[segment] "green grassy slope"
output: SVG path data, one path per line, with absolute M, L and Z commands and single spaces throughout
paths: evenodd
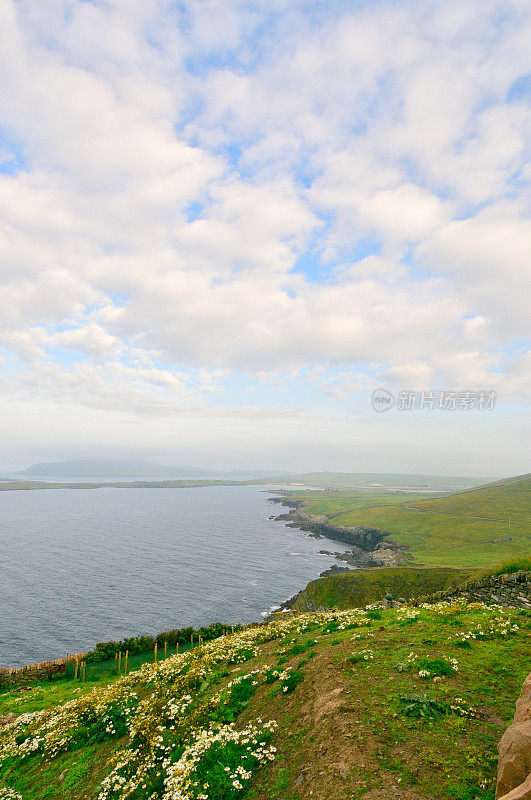
M 444 604 L 418 609 L 383 610 L 372 615 L 357 609 L 313 615 L 281 615 L 271 623 L 221 638 L 157 665 L 150 665 L 65 704 L 53 704 L 35 716 L 25 715 L 9 726 L 0 727 L 0 797 L 27 800 L 178 800 L 306 800 L 341 800 L 368 797 L 379 800 L 394 796 L 407 800 L 493 800 L 497 742 L 514 712 L 514 704 L 529 668 L 529 616 L 517 610 L 492 610 L 480 605 Z
M 528 555 L 531 551 L 531 478 L 524 476 L 507 483 L 447 496 L 427 499 L 410 496 L 403 501 L 376 505 L 369 495 L 361 494 L 358 501 L 354 493 L 344 494 L 315 493 L 311 498 L 301 492 L 293 495 L 304 502 L 303 512 L 311 514 L 325 514 L 332 524 L 343 526 L 365 525 L 389 531 L 397 542 L 407 545 L 416 563 L 431 566 L 455 566 L 488 567 L 501 560 Z
M 389 592 L 396 598 L 402 597 L 406 599 L 426 595 L 462 584 L 480 572 L 474 569 L 400 567 L 361 569 L 317 579 L 309 583 L 297 598 L 293 609 L 300 611 L 315 610 L 319 608 L 335 609 L 344 609 L 352 607 L 359 607 L 382 600 Z
M 471 515 L 494 519 L 507 525 L 515 523 L 525 523 L 529 525 L 531 506 L 531 477 L 527 476 L 520 480 L 515 479 L 499 485 L 477 489 L 437 499 L 419 500 L 408 504 L 425 512 L 438 512 L 450 515 Z
M 390 505 L 403 504 L 407 502 L 417 502 L 420 498 L 419 493 L 411 493 L 370 490 L 339 490 L 323 492 L 313 490 L 309 491 L 299 491 L 294 495 L 289 491 L 288 497 L 293 496 L 304 503 L 304 511 L 314 516 L 327 516 L 332 523 L 342 515 L 368 508 L 379 508 Z M 429 496 L 439 496 L 435 494 Z

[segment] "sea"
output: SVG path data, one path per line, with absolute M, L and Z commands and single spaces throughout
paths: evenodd
M 337 561 L 333 555 L 322 555 L 319 550 L 338 552 L 348 549 L 346 544 L 315 538 L 270 517 L 287 510 L 268 501 L 274 494 L 274 486 L 208 486 L 194 488 L 111 488 L 0 491 L 0 666 L 19 666 L 92 649 L 96 643 L 192 625 L 196 627 L 219 621 L 229 624 L 256 622 Z

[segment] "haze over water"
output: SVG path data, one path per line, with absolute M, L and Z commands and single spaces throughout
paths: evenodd
M 310 537 L 267 518 L 281 509 L 267 502 L 266 486 L 184 488 L 180 489 L 76 489 L 0 492 L 0 556 L 2 567 L 0 603 L 0 666 L 15 666 L 91 649 L 97 642 L 190 625 L 201 626 L 217 620 L 228 623 L 257 621 L 264 610 L 292 595 L 334 562 L 333 557 L 317 553 L 321 549 L 336 551 L 347 549 L 346 545 Z

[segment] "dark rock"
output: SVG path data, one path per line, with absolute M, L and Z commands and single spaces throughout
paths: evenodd
M 320 573 L 319 577 L 326 577 L 352 571 L 347 567 L 341 567 L 333 564 L 330 568 Z

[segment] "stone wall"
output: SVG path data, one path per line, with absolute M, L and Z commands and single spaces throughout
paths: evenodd
M 459 587 L 440 591 L 431 595 L 417 598 L 411 602 L 415 605 L 425 602 L 435 602 L 442 600 L 462 598 L 472 602 L 476 601 L 531 610 L 531 573 L 522 570 L 515 573 L 496 576 L 491 576 L 481 579 L 471 580 Z
M 47 661 L 31 665 L 27 665 L 20 668 L 0 668 L 0 686 L 19 686 L 45 680 L 52 680 L 54 676 L 64 674 L 66 670 L 67 660 L 65 657 L 51 661 Z M 79 654 L 76 656 L 70 656 L 68 661 L 73 663 L 76 659 L 81 660 L 84 654 Z

